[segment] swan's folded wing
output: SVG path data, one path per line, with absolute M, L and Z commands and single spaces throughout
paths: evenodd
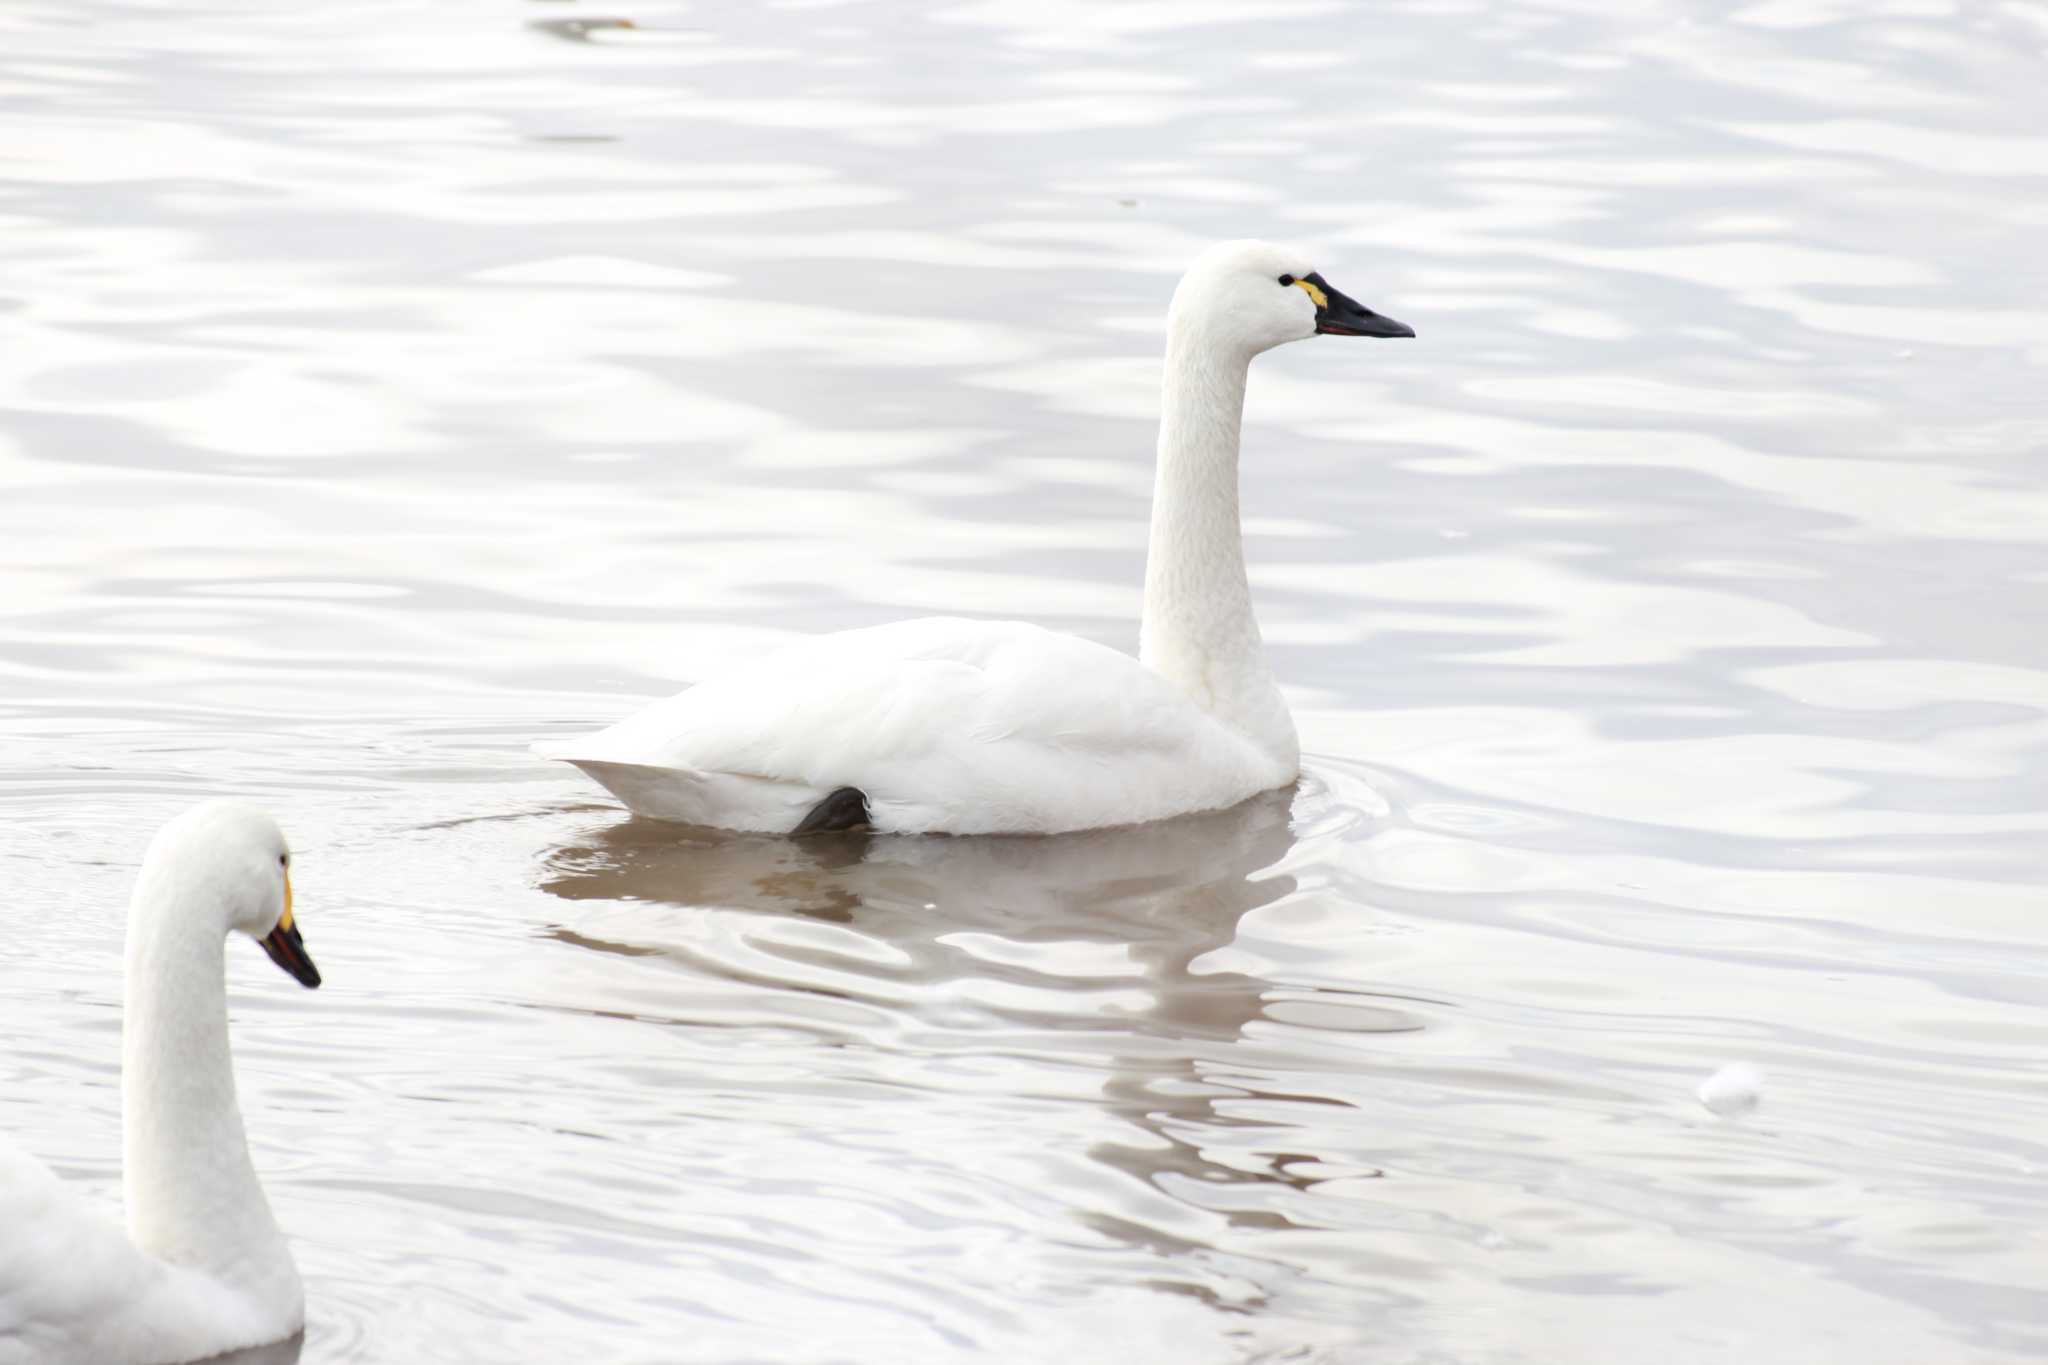
M 594 736 L 546 746 L 552 756 L 695 768 L 832 786 L 852 782 L 879 764 L 917 762 L 962 746 L 1013 741 L 1118 752 L 1172 745 L 1199 715 L 1164 682 L 1130 657 L 1100 645 L 1023 623 L 929 618 L 803 640 L 654 704 Z
M 607 763 L 785 782 L 817 793 L 852 785 L 866 792 L 879 827 L 1022 831 L 1134 822 L 1205 805 L 1229 804 L 1274 783 L 1246 745 L 1134 659 L 1107 647 L 1023 623 L 930 618 L 808 639 L 693 687 L 586 739 L 548 746 L 549 755 L 581 763 Z M 1218 793 L 1189 800 L 1189 775 L 1217 783 Z
M 12 1148 L 0 1146 L 0 1363 L 83 1359 L 81 1352 L 100 1323 L 148 1291 L 165 1268 L 139 1254 L 109 1212 L 57 1179 L 42 1163 Z

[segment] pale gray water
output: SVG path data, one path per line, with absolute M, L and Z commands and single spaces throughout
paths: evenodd
M 329 986 L 309 996 L 241 944 L 232 968 L 239 1070 L 257 1158 L 310 1289 L 304 1362 L 1724 1362 L 2008 1362 L 2048 1358 L 2048 558 L 2048 11 L 2028 0 L 1770 0 L 1738 10 L 1674 3 L 732 5 L 28 3 L 0 10 L 0 868 L 0 1134 L 116 1196 L 119 931 L 130 875 L 153 827 L 202 794 L 256 794 L 295 836 L 301 920 Z M 1032 617 L 1126 647 L 1135 641 L 1160 316 L 1176 272 L 1203 243 L 1248 233 L 1312 241 L 1332 282 L 1419 328 L 1415 343 L 1317 342 L 1267 356 L 1254 372 L 1245 478 L 1256 593 L 1311 756 L 1302 792 L 1176 826 L 1051 841 L 733 841 L 635 823 L 525 743 L 610 720 L 741 646 L 932 610 Z M 1733 1060 L 1766 1070 L 1762 1110 L 1719 1120 L 1691 1092 Z

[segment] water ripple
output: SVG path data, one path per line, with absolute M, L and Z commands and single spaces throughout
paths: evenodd
M 7 996 L 0 1130 L 109 1199 L 118 1183 L 118 925 L 131 871 L 153 827 L 202 794 L 256 795 L 293 833 L 304 927 L 330 983 L 312 1000 L 231 944 L 232 1011 L 255 1154 L 310 1284 L 309 1334 L 259 1360 L 589 1357 L 613 1361 L 1559 1360 L 2017 1362 L 2043 1353 L 2044 770 L 2042 372 L 2043 25 L 2024 6 L 1769 0 L 1710 15 L 1695 6 L 967 3 L 610 11 L 28 1 L 0 14 L 0 96 L 32 132 L 0 150 L 11 273 L 0 287 L 0 852 L 20 913 L 0 945 Z M 1299 789 L 1175 825 L 1049 840 L 735 839 L 629 821 L 523 746 L 592 725 L 787 635 L 935 611 L 1028 616 L 1125 648 L 1135 642 L 1164 299 L 1200 244 L 1245 233 L 1308 239 L 1333 280 L 1422 330 L 1408 347 L 1297 346 L 1260 362 L 1247 418 L 1246 513 L 1261 621 L 1311 754 Z M 1735 1060 L 1765 1070 L 1763 1107 L 1737 1123 L 1701 1111 L 1692 1087 Z

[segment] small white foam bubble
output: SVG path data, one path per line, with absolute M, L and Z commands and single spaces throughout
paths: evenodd
M 1759 1106 L 1764 1077 L 1759 1069 L 1746 1063 L 1735 1063 L 1720 1068 L 1696 1089 L 1697 1098 L 1709 1110 L 1719 1116 L 1730 1117 L 1748 1113 Z

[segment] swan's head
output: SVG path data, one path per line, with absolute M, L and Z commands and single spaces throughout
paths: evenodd
M 1319 334 L 1387 338 L 1414 337 L 1412 328 L 1375 312 L 1330 286 L 1303 252 L 1259 241 L 1236 241 L 1219 244 L 1203 253 L 1187 271 L 1175 293 L 1169 316 L 1169 330 L 1194 329 L 1208 338 L 1252 354 Z
M 309 989 L 322 982 L 293 917 L 289 846 L 275 822 L 260 808 L 241 801 L 215 800 L 193 807 L 164 826 L 149 847 L 138 886 L 138 906 L 145 896 L 164 907 L 161 913 L 188 913 L 187 905 L 219 917 L 218 932 L 240 931 L 257 940 L 275 963 Z

